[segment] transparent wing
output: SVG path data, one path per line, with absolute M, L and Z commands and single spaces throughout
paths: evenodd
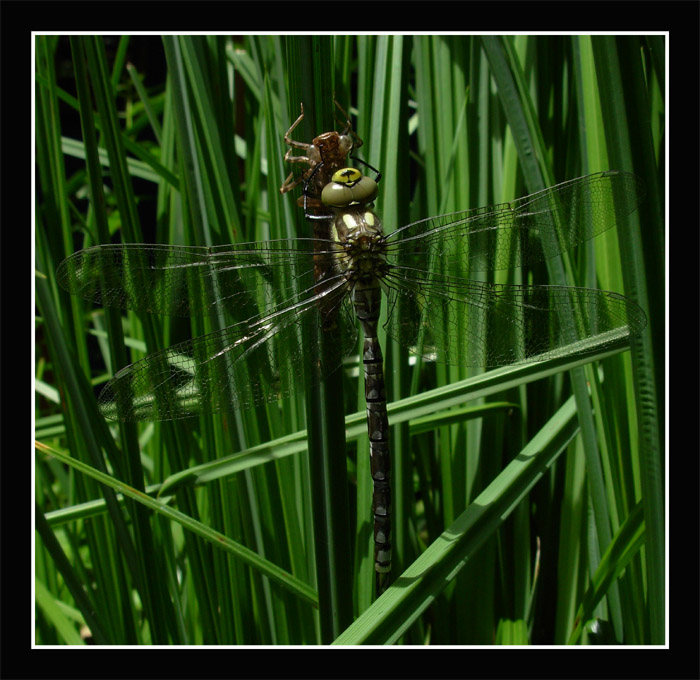
M 236 321 L 242 321 L 276 308 L 294 298 L 299 287 L 299 279 L 313 270 L 321 249 L 331 248 L 333 244 L 327 244 L 311 239 L 293 239 L 212 247 L 130 244 L 95 246 L 75 253 L 61 263 L 57 270 L 57 281 L 70 293 L 105 306 L 171 316 L 215 316 L 227 313 Z
M 598 290 L 551 286 L 505 286 L 470 280 L 470 273 L 503 269 L 542 261 L 599 234 L 636 209 L 644 193 L 639 179 L 628 173 L 604 172 L 572 180 L 510 203 L 436 217 L 410 224 L 387 236 L 388 275 L 384 278 L 390 301 L 387 333 L 419 353 L 449 364 L 490 367 L 544 359 L 564 354 L 585 353 L 590 347 L 610 344 L 622 336 L 638 334 L 646 324 L 646 316 L 637 305 L 620 295 Z
M 168 420 L 229 409 L 245 409 L 283 398 L 305 387 L 302 320 L 313 313 L 320 317 L 313 321 L 329 332 L 340 326 L 341 346 L 337 362 L 319 367 L 323 378 L 338 367 L 343 355 L 353 347 L 357 331 L 346 300 L 348 284 L 330 267 L 334 244 L 318 240 L 296 239 L 213 247 L 198 247 L 132 244 L 95 246 L 75 253 L 59 265 L 56 279 L 69 292 L 102 305 L 170 316 L 218 316 L 227 327 L 159 351 L 119 371 L 103 390 L 98 401 L 105 417 L 120 420 Z M 303 281 L 312 282 L 304 289 Z
M 636 209 L 645 194 L 640 179 L 629 173 L 609 171 L 578 178 L 508 203 L 439 216 L 415 222 L 393 232 L 386 239 L 388 259 L 396 268 L 436 269 L 448 275 L 463 276 L 465 271 L 479 272 L 506 269 L 542 261 L 568 250 L 614 226 L 616 222 Z
M 183 342 L 153 354 L 119 371 L 104 388 L 99 398 L 100 409 L 107 418 L 125 421 L 155 421 L 170 420 L 231 409 L 242 410 L 284 398 L 305 388 L 306 359 L 302 354 L 306 346 L 302 328 L 302 321 L 311 314 L 322 314 L 317 298 L 310 298 L 265 316 L 233 325 L 218 331 Z M 325 293 L 329 301 L 332 297 L 337 313 L 333 315 L 334 323 L 342 325 L 340 332 L 344 340 L 343 352 L 353 344 L 354 324 L 349 316 L 344 282 L 339 280 Z M 340 366 L 342 355 L 319 367 L 322 379 Z
M 576 354 L 585 354 L 613 344 L 630 335 L 637 335 L 646 326 L 646 316 L 639 306 L 618 293 L 593 289 L 553 286 L 522 286 L 491 284 L 467 280 L 439 278 L 428 285 L 422 282 L 411 289 L 403 278 L 400 287 L 389 288 L 389 316 L 386 326 L 388 335 L 426 358 L 454 365 L 489 367 L 537 361 Z

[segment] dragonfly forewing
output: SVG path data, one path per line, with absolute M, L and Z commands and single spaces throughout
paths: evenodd
M 418 221 L 398 229 L 387 236 L 387 259 L 398 266 L 438 271 L 448 275 L 463 276 L 467 273 L 503 270 L 538 263 L 567 251 L 611 228 L 636 209 L 644 196 L 644 189 L 639 179 L 631 173 L 607 171 L 575 179 L 508 203 L 438 216 Z
M 59 265 L 56 276 L 59 284 L 70 293 L 104 306 L 177 317 L 229 315 L 236 321 L 246 320 L 286 304 L 299 295 L 299 283 L 306 276 L 313 277 L 314 257 L 311 238 L 283 240 L 210 247 L 135 244 L 99 245 L 76 252 Z

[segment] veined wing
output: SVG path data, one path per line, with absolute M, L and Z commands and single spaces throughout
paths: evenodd
M 411 281 L 405 275 L 399 278 L 390 274 L 385 278 L 389 299 L 389 316 L 385 326 L 389 336 L 427 358 L 453 365 L 491 367 L 536 361 L 571 355 L 583 355 L 614 344 L 640 332 L 646 326 L 646 316 L 640 307 L 620 294 L 594 289 L 560 286 L 524 286 L 491 284 L 453 277 L 434 275 L 430 282 L 417 278 Z
M 406 267 L 431 269 L 458 276 L 467 271 L 479 272 L 505 269 L 542 261 L 568 250 L 610 228 L 618 221 L 635 210 L 644 196 L 642 182 L 633 174 L 614 171 L 608 171 L 577 178 L 508 203 L 444 215 L 418 221 L 400 228 L 386 237 L 389 264 Z
M 106 385 L 99 398 L 100 411 L 109 419 L 126 421 L 155 421 L 170 420 L 231 409 L 240 410 L 279 400 L 305 388 L 306 361 L 302 355 L 303 348 L 302 321 L 308 314 L 320 312 L 318 295 L 279 309 L 269 314 L 233 325 L 218 331 L 186 341 L 152 354 L 139 361 L 120 370 Z M 346 282 L 340 276 L 325 290 L 328 305 L 341 312 L 333 317 L 347 324 Z M 319 366 L 322 378 L 338 368 L 341 362 L 339 356 L 336 363 Z M 352 343 L 352 331 L 348 336 Z
M 60 285 L 72 294 L 105 306 L 171 316 L 215 316 L 226 312 L 238 321 L 248 319 L 287 303 L 298 295 L 299 279 L 313 271 L 320 249 L 331 250 L 332 244 L 310 239 L 290 239 L 209 247 L 134 244 L 100 245 L 76 252 L 60 264 L 57 271 L 57 279 Z

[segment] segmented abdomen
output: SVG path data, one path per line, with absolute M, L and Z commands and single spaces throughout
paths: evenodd
M 377 589 L 377 595 L 381 594 L 388 585 L 391 566 L 390 516 L 391 512 L 389 434 L 382 352 L 377 337 L 377 330 L 382 296 L 379 282 L 376 278 L 369 282 L 357 282 L 353 292 L 353 302 L 356 314 L 362 326 L 364 335 L 363 358 L 368 431 L 370 447 L 371 471 L 373 482 L 374 554 Z

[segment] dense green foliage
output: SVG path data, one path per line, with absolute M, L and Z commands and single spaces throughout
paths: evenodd
M 664 44 L 662 38 L 441 36 L 231 37 L 174 36 L 113 39 L 39 36 L 36 40 L 37 279 L 36 438 L 46 446 L 36 452 L 36 644 L 82 644 L 81 630 L 103 645 L 345 644 L 580 644 L 593 640 L 587 631 L 604 628 L 616 644 L 661 644 L 665 635 L 663 388 L 664 266 Z M 207 320 L 177 320 L 94 308 L 58 289 L 54 274 L 60 261 L 77 249 L 109 241 L 213 245 L 310 235 L 294 195 L 277 191 L 291 168 L 283 163 L 285 133 L 304 101 L 307 117 L 295 134 L 302 142 L 336 126 L 334 97 L 349 111 L 364 145 L 357 154 L 382 172 L 378 210 L 388 231 L 419 218 L 500 202 L 588 173 L 610 169 L 635 172 L 648 187 L 644 206 L 623 223 L 565 257 L 558 267 L 524 274 L 543 281 L 623 292 L 644 308 L 650 324 L 625 352 L 484 371 L 409 361 L 405 350 L 385 341 L 392 444 L 395 585 L 374 605 L 370 479 L 361 377 L 356 353 L 335 384 L 251 411 L 146 425 L 107 423 L 97 409 L 95 392 L 118 368 L 185 336 L 211 331 Z M 490 281 L 510 284 L 512 272 L 495 272 Z

